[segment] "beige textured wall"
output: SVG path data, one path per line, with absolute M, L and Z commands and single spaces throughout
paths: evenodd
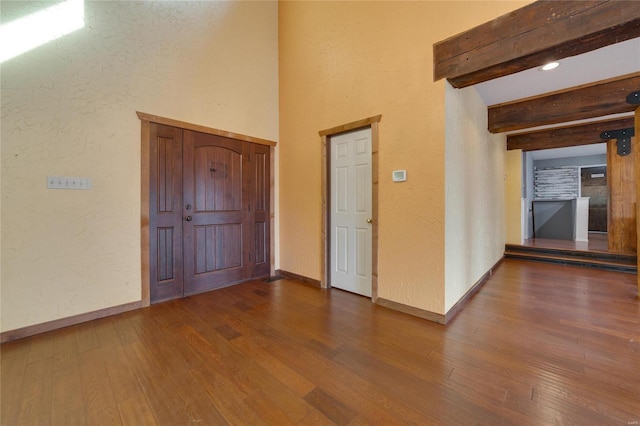
M 506 219 L 505 223 L 506 233 L 506 243 L 511 244 L 522 244 L 522 201 L 522 181 L 523 159 L 522 150 L 509 150 L 506 155 L 506 190 L 505 211 Z
M 80 30 L 2 64 L 2 77 L 1 268 L 1 331 L 5 331 L 125 303 L 140 300 L 140 126 L 136 110 L 272 140 L 278 139 L 278 35 L 277 28 L 278 6 L 276 2 L 87 2 L 85 6 L 86 26 Z M 93 179 L 92 191 L 46 190 L 47 175 L 80 176 Z M 3 20 L 13 19 L 12 12 L 25 7 L 2 1 Z M 37 8 L 40 2 L 26 6 Z
M 282 2 L 279 7 L 280 143 L 280 267 L 285 270 L 318 279 L 321 266 L 321 149 L 318 131 L 381 113 L 379 165 L 379 297 L 438 313 L 445 313 L 445 81 L 432 82 L 432 44 L 523 6 L 528 2 L 448 1 L 426 2 Z M 406 168 L 408 175 L 407 183 L 391 183 L 391 171 Z
M 495 135 L 488 132 L 486 106 L 474 88 L 455 89 L 448 83 L 446 87 L 445 174 L 446 189 L 445 244 L 445 312 L 450 309 L 504 254 L 505 234 L 505 168 L 506 136 L 502 134 Z

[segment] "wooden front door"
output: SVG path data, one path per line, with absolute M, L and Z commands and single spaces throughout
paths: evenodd
M 155 302 L 211 290 L 250 279 L 270 275 L 269 235 L 270 211 L 269 147 L 220 136 L 151 123 L 150 254 L 151 301 Z M 171 198 L 171 209 L 165 207 L 167 198 Z
M 248 152 L 243 151 L 249 146 L 241 141 L 185 130 L 184 135 L 184 189 L 185 217 L 184 226 L 185 294 L 192 294 L 212 289 L 250 277 L 249 244 L 249 231 L 248 218 L 249 192 L 242 189 L 248 184 Z
M 182 130 L 174 127 L 150 123 L 150 181 L 149 204 L 150 212 L 149 216 L 150 270 L 150 301 L 160 301 L 183 296 L 183 273 L 182 200 Z
M 271 235 L 270 224 L 271 217 L 270 208 L 270 181 L 270 147 L 263 145 L 251 144 L 251 149 L 249 163 L 251 174 L 251 183 L 249 186 L 252 192 L 252 204 L 250 204 L 250 220 L 252 233 L 251 242 L 253 246 L 253 256 L 250 260 L 253 270 L 252 277 L 259 277 L 268 276 L 270 273 L 270 233 Z

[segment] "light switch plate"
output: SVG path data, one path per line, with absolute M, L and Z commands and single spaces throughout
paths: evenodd
M 47 189 L 57 189 L 80 190 L 88 190 L 92 189 L 92 182 L 91 178 L 74 177 L 54 176 L 47 176 Z
M 406 176 L 406 170 L 396 170 L 392 172 L 392 178 L 393 182 L 402 182 L 406 181 L 407 177 Z

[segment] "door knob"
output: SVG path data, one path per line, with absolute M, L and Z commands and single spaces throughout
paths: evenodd
M 189 222 L 193 220 L 192 216 L 188 215 L 190 216 L 186 216 L 185 219 L 185 220 Z
M 367 223 L 371 224 L 373 222 L 372 218 L 367 218 Z

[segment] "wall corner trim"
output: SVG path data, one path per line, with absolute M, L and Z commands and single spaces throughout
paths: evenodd
M 478 280 L 446 314 L 440 314 L 396 302 L 381 298 L 377 298 L 375 303 L 381 306 L 385 307 L 441 324 L 445 325 L 462 310 L 465 303 L 476 293 L 477 293 L 484 284 L 494 272 L 504 259 L 504 255 Z
M 445 324 L 447 323 L 460 312 L 465 304 L 472 296 L 476 294 L 491 276 L 504 259 L 504 254 L 486 273 L 482 275 L 479 280 L 475 283 L 471 287 L 449 310 L 445 315 Z
M 276 276 L 280 275 L 285 278 L 290 280 L 299 281 L 304 284 L 314 287 L 318 288 L 322 288 L 320 280 L 315 279 L 311 278 L 284 270 L 278 269 L 276 272 Z
M 401 303 L 393 301 L 378 297 L 375 302 L 375 304 L 394 310 L 444 325 L 446 320 L 445 315 L 436 313 L 426 310 Z

